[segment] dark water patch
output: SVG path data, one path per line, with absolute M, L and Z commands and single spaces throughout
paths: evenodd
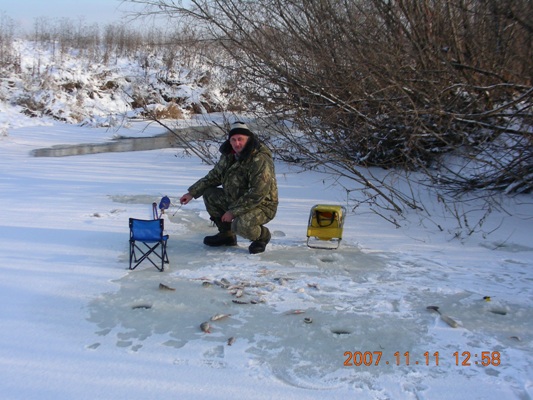
M 163 134 L 152 137 L 126 138 L 115 139 L 111 142 L 99 143 L 90 143 L 70 145 L 58 145 L 47 148 L 36 149 L 30 153 L 35 157 L 60 157 L 82 155 L 115 152 L 121 152 L 142 151 L 159 149 L 176 147 L 175 142 L 170 134 Z
M 104 143 L 91 143 L 68 145 L 57 145 L 47 148 L 35 149 L 30 154 L 36 157 L 61 157 L 103 153 L 114 152 L 121 152 L 144 151 L 171 148 L 183 148 L 188 141 L 205 140 L 221 134 L 222 132 L 219 128 L 210 126 L 199 126 L 177 129 L 154 136 L 148 137 L 120 137 Z

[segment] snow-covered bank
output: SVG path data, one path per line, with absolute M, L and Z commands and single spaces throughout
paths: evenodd
M 277 166 L 281 202 L 278 216 L 269 225 L 275 236 L 264 254 L 250 255 L 243 240 L 238 248 L 212 249 L 202 246 L 202 237 L 212 232 L 201 200 L 167 214 L 170 266 L 163 274 L 147 264 L 128 272 L 128 217 L 151 217 L 151 203 L 166 194 L 175 199 L 210 168 L 195 158 L 183 157 L 174 149 L 55 158 L 31 158 L 31 150 L 54 145 L 107 141 L 117 132 L 41 122 L 43 127 L 22 123 L 0 139 L 0 266 L 1 274 L 0 393 L 4 399 L 128 398 L 132 399 L 201 398 L 266 398 L 459 399 L 525 399 L 533 397 L 532 312 L 533 296 L 531 205 L 515 203 L 513 216 L 495 212 L 485 224 L 489 236 L 480 232 L 465 239 L 462 244 L 414 219 L 398 230 L 374 215 L 360 211 L 347 217 L 344 239 L 338 251 L 313 250 L 305 246 L 305 231 L 310 206 L 321 202 L 343 204 L 346 192 L 314 173 L 296 173 L 283 164 Z M 243 304 L 236 304 L 230 291 L 213 283 L 224 278 L 234 285 L 244 284 Z M 458 329 L 449 326 L 425 307 L 435 305 L 459 323 Z M 232 316 L 212 323 L 212 333 L 203 333 L 198 326 L 218 312 Z M 158 283 L 174 287 L 177 291 L 161 291 Z M 230 347 L 226 342 L 231 336 L 237 338 Z

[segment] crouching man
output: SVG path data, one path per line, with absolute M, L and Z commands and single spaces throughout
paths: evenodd
M 216 235 L 204 237 L 204 244 L 210 246 L 233 246 L 237 244 L 236 234 L 252 241 L 249 247 L 249 253 L 254 254 L 264 252 L 271 238 L 270 232 L 265 225 L 275 217 L 278 205 L 278 192 L 274 165 L 271 151 L 250 131 L 247 125 L 242 122 L 235 122 L 230 128 L 228 138 L 220 147 L 220 159 L 209 173 L 188 188 L 188 192 L 180 198 L 180 203 L 184 205 L 188 203 L 193 199 L 202 196 L 208 213 L 220 231 Z

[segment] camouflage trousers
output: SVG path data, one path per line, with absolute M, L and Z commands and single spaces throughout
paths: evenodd
M 236 217 L 231 224 L 231 230 L 238 235 L 245 238 L 253 241 L 259 238 L 261 234 L 261 226 L 269 222 L 271 219 L 266 216 L 263 211 L 258 208 L 243 215 Z M 229 202 L 222 188 L 208 188 L 203 194 L 203 198 L 206 209 L 209 214 L 214 221 L 220 220 L 223 214 L 228 211 Z

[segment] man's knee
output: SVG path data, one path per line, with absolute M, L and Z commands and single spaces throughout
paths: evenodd
M 212 219 L 221 218 L 228 210 L 228 200 L 224 191 L 222 188 L 213 187 L 213 188 L 207 188 L 203 194 L 204 203 L 207 211 Z
M 253 240 L 260 234 L 261 230 L 260 225 L 257 224 L 250 221 L 244 221 L 237 217 L 233 222 L 232 229 L 240 236 L 246 239 Z
M 261 232 L 261 226 L 271 221 L 265 216 L 263 212 L 258 210 L 255 212 L 253 212 L 237 217 L 233 222 L 232 228 L 238 235 L 250 240 L 256 240 L 260 236 Z

